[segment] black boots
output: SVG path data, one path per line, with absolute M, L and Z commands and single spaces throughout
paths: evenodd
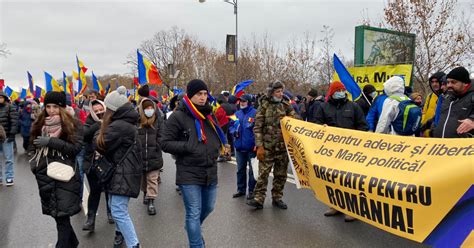
M 258 202 L 254 199 L 250 199 L 252 200 L 249 200 L 246 204 L 255 208 L 256 209 L 263 209 L 263 204 L 262 204 Z
M 285 203 L 281 200 L 274 200 L 273 202 L 272 200 L 272 205 L 280 209 L 287 209 L 288 207 L 286 203 Z
M 89 212 L 87 215 L 87 219 L 84 225 L 83 226 L 82 230 L 92 232 L 94 232 L 95 228 L 95 223 L 96 213 L 94 212 Z
M 147 208 L 149 216 L 150 215 L 155 215 L 156 213 L 156 209 L 154 205 L 154 199 L 148 199 L 148 208 Z
M 112 247 L 117 248 L 121 248 L 124 242 L 124 238 L 122 234 L 121 233 L 116 231 L 115 233 L 114 242 L 114 246 Z
M 109 225 L 110 224 L 114 224 L 115 222 L 112 216 L 111 212 L 107 211 L 107 216 Z

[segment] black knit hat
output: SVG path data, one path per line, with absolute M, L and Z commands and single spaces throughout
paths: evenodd
M 368 95 L 377 90 L 375 88 L 373 85 L 369 84 L 368 84 L 364 86 L 363 89 L 363 93 L 366 95 Z
M 145 97 L 149 97 L 150 92 L 148 84 L 145 84 L 147 85 L 141 86 L 138 90 L 138 92 L 139 96 Z
M 239 99 L 241 100 L 239 101 L 251 102 L 252 100 L 252 96 L 248 94 L 246 94 L 242 95 Z
M 318 91 L 317 90 L 313 88 L 314 89 L 311 89 L 308 93 L 308 95 L 314 98 L 318 96 Z
M 450 71 L 447 76 L 447 79 L 454 79 L 462 82 L 467 84 L 471 83 L 470 77 L 469 76 L 469 72 L 463 67 L 457 67 Z
M 197 79 L 193 79 L 195 80 L 191 80 L 187 85 L 187 87 L 186 92 L 188 97 L 191 98 L 197 93 L 202 90 L 204 90 L 208 91 L 207 85 L 201 80 Z
M 63 91 L 59 92 L 53 91 L 51 91 L 45 94 L 44 103 L 45 107 L 48 104 L 55 104 L 61 107 L 66 107 L 66 96 L 64 92 Z

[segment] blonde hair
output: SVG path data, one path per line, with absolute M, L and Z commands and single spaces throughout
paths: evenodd
M 410 99 L 414 101 L 417 97 L 421 97 L 423 100 L 423 97 L 421 93 L 415 92 L 410 95 Z

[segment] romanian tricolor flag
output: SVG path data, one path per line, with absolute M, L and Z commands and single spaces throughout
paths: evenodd
M 340 80 L 344 85 L 347 91 L 351 96 L 349 97 L 353 100 L 351 101 L 356 101 L 362 94 L 362 92 L 360 88 L 348 71 L 344 65 L 337 56 L 335 53 L 333 56 L 333 62 L 334 68 L 339 77 Z
M 105 95 L 109 94 L 112 90 L 111 91 L 111 87 L 110 83 L 109 83 L 106 88 L 105 93 Z
M 32 95 L 34 95 L 35 90 L 34 85 L 34 81 L 32 75 L 27 71 L 28 80 L 29 84 L 29 93 Z
M 87 81 L 85 75 L 87 69 L 82 61 L 78 59 L 77 55 L 76 54 L 76 59 L 78 70 L 78 78 L 77 76 L 78 84 L 78 94 L 81 95 L 82 95 L 87 88 Z
M 72 82 L 69 81 L 64 71 L 63 74 L 63 78 L 64 92 L 67 94 L 65 95 L 69 94 L 70 96 L 74 96 L 74 94 Z
M 241 82 L 234 86 L 231 92 L 231 94 L 237 97 L 239 97 L 244 94 L 244 90 L 245 88 L 255 82 L 253 81 L 255 80 L 249 80 Z
M 18 99 L 19 97 L 18 93 L 14 91 L 8 86 L 5 88 L 5 92 L 10 99 L 10 101 L 14 101 Z
M 46 90 L 47 92 L 54 91 L 64 91 L 64 90 L 63 86 L 59 85 L 59 84 L 49 73 L 45 72 L 43 73 L 45 74 Z
M 105 95 L 105 91 L 104 88 L 103 88 L 101 83 L 97 78 L 93 72 L 92 70 L 92 76 L 93 86 L 94 90 L 98 91 L 100 94 L 104 96 Z
M 20 93 L 21 91 L 20 98 L 21 99 L 26 99 L 27 95 L 27 89 L 21 88 L 21 89 Z
M 39 99 L 45 96 L 46 92 L 46 91 L 39 86 L 36 86 L 35 93 L 34 97 Z
M 211 105 L 212 107 L 213 105 L 213 111 L 214 113 L 217 109 L 218 107 L 219 109 L 220 105 L 217 101 L 212 95 L 209 91 L 208 93 L 208 98 Z
M 138 69 L 138 80 L 140 85 L 147 84 L 145 83 L 152 84 L 162 85 L 162 80 L 160 77 L 157 67 L 152 63 L 141 55 L 137 48 Z
M 79 76 L 77 72 L 73 70 L 72 72 L 73 78 L 74 80 L 78 81 L 79 80 Z

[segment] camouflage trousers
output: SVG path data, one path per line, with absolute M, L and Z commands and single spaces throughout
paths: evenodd
M 265 149 L 265 156 L 264 161 L 259 161 L 259 175 L 256 186 L 254 190 L 254 199 L 259 203 L 263 204 L 265 200 L 268 182 L 268 178 L 272 168 L 273 168 L 273 172 L 272 199 L 275 201 L 280 200 L 283 196 L 283 192 L 284 188 L 287 178 L 287 171 L 289 162 L 288 157 L 286 150 L 276 152 Z

